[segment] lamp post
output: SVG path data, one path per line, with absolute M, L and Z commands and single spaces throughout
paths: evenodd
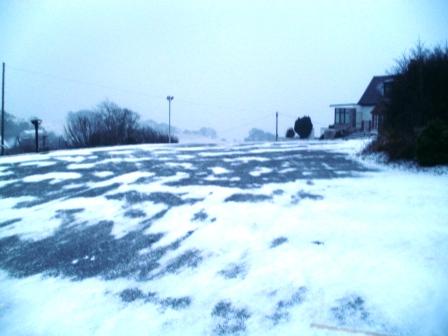
M 167 98 L 169 105 L 169 143 L 171 143 L 171 101 L 175 98 L 172 96 L 167 96 Z
M 278 112 L 276 112 L 276 141 L 278 141 Z
M 42 120 L 38 119 L 39 118 L 35 118 L 31 120 L 31 122 L 34 126 L 35 130 L 35 150 L 37 154 L 39 152 L 38 137 L 38 130 L 40 123 L 41 125 Z

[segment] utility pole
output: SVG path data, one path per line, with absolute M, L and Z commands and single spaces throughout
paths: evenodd
M 167 98 L 169 105 L 169 143 L 171 143 L 171 101 L 175 98 L 172 96 L 167 96 Z
M 278 141 L 278 112 L 276 112 L 276 141 Z
M 3 157 L 4 153 L 4 125 L 5 121 L 4 104 L 4 99 L 5 79 L 5 64 L 3 61 L 2 66 L 2 96 L 1 115 L 1 119 L 2 117 L 1 124 L 1 154 Z
M 34 125 L 35 129 L 35 150 L 37 154 L 39 151 L 38 133 L 38 129 L 40 124 L 41 124 L 42 120 L 35 118 L 36 119 L 32 119 L 31 122 Z

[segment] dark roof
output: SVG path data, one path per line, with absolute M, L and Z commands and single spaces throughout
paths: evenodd
M 358 105 L 369 106 L 374 106 L 378 104 L 383 98 L 383 91 L 382 86 L 384 82 L 388 81 L 393 80 L 394 76 L 392 74 L 387 76 L 374 76 L 363 94 L 358 103 Z

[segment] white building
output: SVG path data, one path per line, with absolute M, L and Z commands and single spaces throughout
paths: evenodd
M 334 109 L 334 124 L 332 128 L 336 130 L 344 130 L 350 133 L 358 131 L 371 132 L 377 132 L 382 120 L 381 105 L 387 97 L 390 84 L 393 80 L 393 76 L 375 76 L 372 79 L 358 102 L 359 103 L 339 104 L 333 104 L 329 106 Z

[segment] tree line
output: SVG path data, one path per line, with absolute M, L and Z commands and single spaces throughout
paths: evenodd
M 145 126 L 140 123 L 140 114 L 126 108 L 122 108 L 113 102 L 105 101 L 97 106 L 95 110 L 84 110 L 76 112 L 69 112 L 64 132 L 68 146 L 74 148 L 85 147 L 108 146 L 130 144 L 153 143 L 166 143 L 170 140 L 168 134 L 160 132 L 148 126 Z M 178 142 L 178 138 L 171 136 L 171 142 Z
M 64 127 L 63 135 L 58 135 L 53 132 L 48 132 L 40 129 L 39 141 L 41 150 L 50 150 L 68 148 L 77 148 L 149 143 L 168 143 L 170 138 L 167 134 L 142 123 L 139 114 L 129 109 L 120 107 L 115 103 L 105 100 L 93 109 L 83 110 L 68 113 Z M 13 154 L 35 151 L 33 126 L 28 122 L 16 118 L 9 113 L 5 113 L 5 130 L 6 154 Z M 171 136 L 171 142 L 179 142 L 177 137 Z
M 448 44 L 443 47 L 438 46 L 432 49 L 428 49 L 419 44 L 408 54 L 398 61 L 393 73 L 395 75 L 390 87 L 388 97 L 384 102 L 383 111 L 383 120 L 378 137 L 368 149 L 386 153 L 390 160 L 416 160 L 420 165 L 429 166 L 440 164 L 448 164 Z

